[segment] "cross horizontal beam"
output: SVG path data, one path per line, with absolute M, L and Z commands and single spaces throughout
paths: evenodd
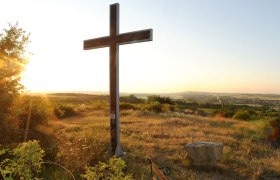
M 94 39 L 84 40 L 84 50 L 96 49 L 99 48 L 108 47 L 110 42 L 110 37 L 108 36 L 105 37 L 95 38 Z
M 148 29 L 146 30 L 137 31 L 126 33 L 125 33 L 117 35 L 116 39 L 116 43 L 120 45 L 133 43 L 137 43 L 149 41 L 152 41 L 153 37 L 153 33 L 152 29 Z
M 126 44 L 137 43 L 149 41 L 152 41 L 153 37 L 153 33 L 152 29 L 146 29 L 148 30 L 144 30 L 131 32 L 120 34 L 116 35 L 118 36 L 112 37 L 108 36 L 97 38 L 86 40 L 84 42 L 84 50 L 96 49 L 98 48 L 109 47 L 111 42 L 113 42 L 113 44 L 121 45 Z

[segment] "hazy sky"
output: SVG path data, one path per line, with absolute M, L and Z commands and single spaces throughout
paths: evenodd
M 87 51 L 83 51 L 83 40 L 109 35 L 109 5 L 118 2 L 120 6 L 120 33 L 152 28 L 154 33 L 153 41 L 142 43 L 120 46 L 120 92 L 168 92 L 191 91 L 230 92 L 280 93 L 280 50 L 280 1 L 276 0 L 162 0 L 121 0 L 117 1 L 105 0 L 14 0 L 5 1 L 0 0 L 1 4 L 0 19 L 0 29 L 7 28 L 9 22 L 14 23 L 18 21 L 20 27 L 31 33 L 29 51 L 33 53 L 23 82 L 28 89 L 39 91 L 53 90 L 96 91 L 109 91 L 109 48 Z

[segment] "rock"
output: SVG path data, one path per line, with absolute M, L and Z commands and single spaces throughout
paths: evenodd
M 187 151 L 187 156 L 191 161 L 191 165 L 198 166 L 213 166 L 217 164 L 217 161 L 219 161 L 222 159 L 223 149 L 223 145 L 222 143 L 214 142 L 196 142 L 188 144 L 185 147 L 186 153 Z

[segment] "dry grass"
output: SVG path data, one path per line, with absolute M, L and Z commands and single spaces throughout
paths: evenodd
M 128 153 L 124 158 L 128 166 L 128 171 L 134 175 L 135 179 L 147 179 L 150 177 L 149 172 L 149 167 L 146 160 L 151 159 L 160 166 L 167 166 L 171 168 L 170 179 L 240 179 L 272 177 L 280 177 L 280 152 L 256 141 L 258 130 L 256 124 L 228 119 L 216 118 L 208 118 L 175 113 L 155 114 L 146 112 L 134 111 L 121 111 L 121 140 L 123 149 Z M 55 160 L 77 174 L 81 173 L 85 165 L 93 165 L 99 161 L 103 161 L 110 156 L 109 149 L 109 117 L 108 110 L 91 109 L 91 110 L 84 110 L 80 116 L 57 121 L 50 121 L 48 127 L 43 126 L 38 128 L 47 135 L 53 138 L 52 140 L 56 145 L 55 156 Z M 184 149 L 184 145 L 195 141 L 215 141 L 224 143 L 224 153 L 222 161 L 215 167 L 205 167 L 197 168 L 189 166 Z

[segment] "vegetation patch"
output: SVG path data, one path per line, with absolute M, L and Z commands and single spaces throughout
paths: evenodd
M 87 179 L 87 180 L 100 179 L 116 179 L 131 180 L 133 179 L 131 174 L 125 174 L 125 170 L 126 166 L 125 162 L 120 158 L 116 157 L 111 157 L 107 163 L 99 162 L 98 163 L 98 164 L 92 167 L 90 166 L 86 166 L 86 170 L 85 174 L 81 175 L 81 177 Z
M 61 119 L 63 118 L 72 117 L 78 115 L 78 111 L 76 107 L 74 105 L 68 104 L 60 104 L 55 106 L 53 111 L 57 118 Z
M 38 174 L 41 170 L 42 164 L 42 159 L 44 155 L 44 150 L 42 150 L 40 146 L 38 141 L 29 141 L 19 144 L 15 149 L 11 151 L 7 149 L 4 149 L 0 150 L 0 171 L 2 178 L 7 179 L 19 178 L 20 179 L 37 179 Z

